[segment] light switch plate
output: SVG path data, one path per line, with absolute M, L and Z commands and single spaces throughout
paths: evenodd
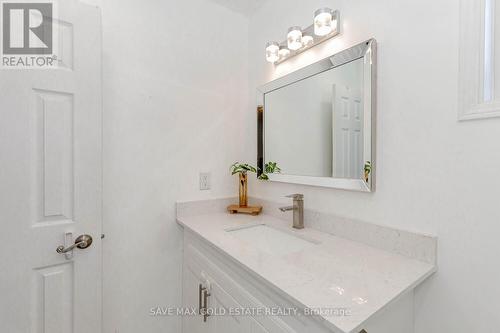
M 199 186 L 200 190 L 209 190 L 210 188 L 210 173 L 208 172 L 201 172 L 199 176 Z

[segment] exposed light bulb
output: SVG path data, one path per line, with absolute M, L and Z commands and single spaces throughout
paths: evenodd
M 280 51 L 279 44 L 276 42 L 268 42 L 266 45 L 266 60 L 271 63 L 273 63 L 279 60 L 279 49 Z
M 314 31 L 315 35 L 320 36 L 325 36 L 329 34 L 333 31 L 333 26 L 335 22 L 336 25 L 336 19 L 335 21 L 332 15 L 332 10 L 328 8 L 323 8 L 317 10 L 314 15 Z
M 287 44 L 289 49 L 292 50 L 297 50 L 301 48 L 302 46 L 302 32 L 300 27 L 295 26 L 290 28 L 289 27 L 287 38 Z
M 289 49 L 285 47 L 281 47 L 279 51 L 279 54 L 280 58 L 285 58 L 289 56 L 290 55 L 290 51 Z
M 302 38 L 302 42 L 304 47 L 308 46 L 313 44 L 314 40 L 314 38 L 312 36 L 308 35 L 304 35 Z

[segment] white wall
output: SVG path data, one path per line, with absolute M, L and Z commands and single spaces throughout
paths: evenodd
M 248 91 L 247 43 L 248 25 L 246 18 L 208 0 L 174 1 L 154 0 L 142 1 L 120 0 L 96 1 L 102 5 L 103 27 L 104 165 L 104 231 L 106 235 L 104 246 L 104 333 L 166 332 L 175 333 L 180 332 L 180 320 L 176 317 L 149 317 L 149 308 L 157 306 L 181 306 L 181 259 L 182 235 L 176 223 L 174 201 L 232 195 L 237 191 L 236 180 L 229 176 L 229 166 L 240 157 L 243 138 L 240 127 L 243 113 L 247 111 Z M 212 175 L 212 191 L 198 191 L 198 175 L 199 171 L 210 171 Z
M 271 79 L 320 59 L 336 51 L 373 37 L 379 41 L 378 85 L 377 192 L 368 194 L 285 184 L 252 182 L 250 186 L 251 195 L 286 202 L 282 195 L 298 192 L 304 193 L 306 207 L 380 224 L 437 235 L 439 239 L 439 272 L 416 291 L 416 333 L 444 333 L 496 332 L 500 326 L 499 306 L 500 292 L 499 238 L 500 232 L 500 211 L 497 206 L 500 195 L 500 155 L 498 145 L 500 141 L 500 119 L 458 123 L 457 118 L 457 89 L 459 2 L 455 0 L 431 0 L 409 1 L 380 0 L 376 1 L 346 0 L 329 1 L 313 0 L 276 0 L 268 2 L 250 18 L 249 38 L 250 96 L 255 96 L 255 88 Z M 343 35 L 273 69 L 272 65 L 265 62 L 264 47 L 268 40 L 283 39 L 289 26 L 310 24 L 314 10 L 325 5 L 340 9 L 344 25 Z M 247 114 L 247 128 L 246 147 L 250 147 L 247 159 L 252 162 L 256 153 L 255 104 L 251 100 Z

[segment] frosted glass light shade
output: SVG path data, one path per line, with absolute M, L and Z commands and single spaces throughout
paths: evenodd
M 290 54 L 290 50 L 285 47 L 281 47 L 279 51 L 279 54 L 280 58 L 285 58 L 289 56 Z
M 312 36 L 308 35 L 304 35 L 302 38 L 302 42 L 304 47 L 313 44 L 314 40 L 314 38 Z
M 328 8 L 323 8 L 316 11 L 314 15 L 314 31 L 315 35 L 320 36 L 325 36 L 329 34 L 333 31 L 334 25 L 336 22 L 332 15 L 332 10 Z
M 273 63 L 279 60 L 279 44 L 276 42 L 268 42 L 266 45 L 266 60 L 271 63 Z
M 301 48 L 302 48 L 302 32 L 300 27 L 294 26 L 296 27 L 293 27 L 289 28 L 287 38 L 287 44 L 289 49 L 292 50 L 297 50 Z

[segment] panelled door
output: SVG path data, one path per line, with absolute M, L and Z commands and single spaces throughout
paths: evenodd
M 58 69 L 19 69 L 0 70 L 0 333 L 95 333 L 101 331 L 101 229 L 102 223 L 101 172 L 101 22 L 99 8 L 71 0 L 57 1 L 57 11 L 54 22 L 58 32 Z M 90 235 L 94 241 L 85 249 L 77 248 L 65 255 L 56 252 L 56 247 L 72 245 L 77 237 L 84 234 Z

